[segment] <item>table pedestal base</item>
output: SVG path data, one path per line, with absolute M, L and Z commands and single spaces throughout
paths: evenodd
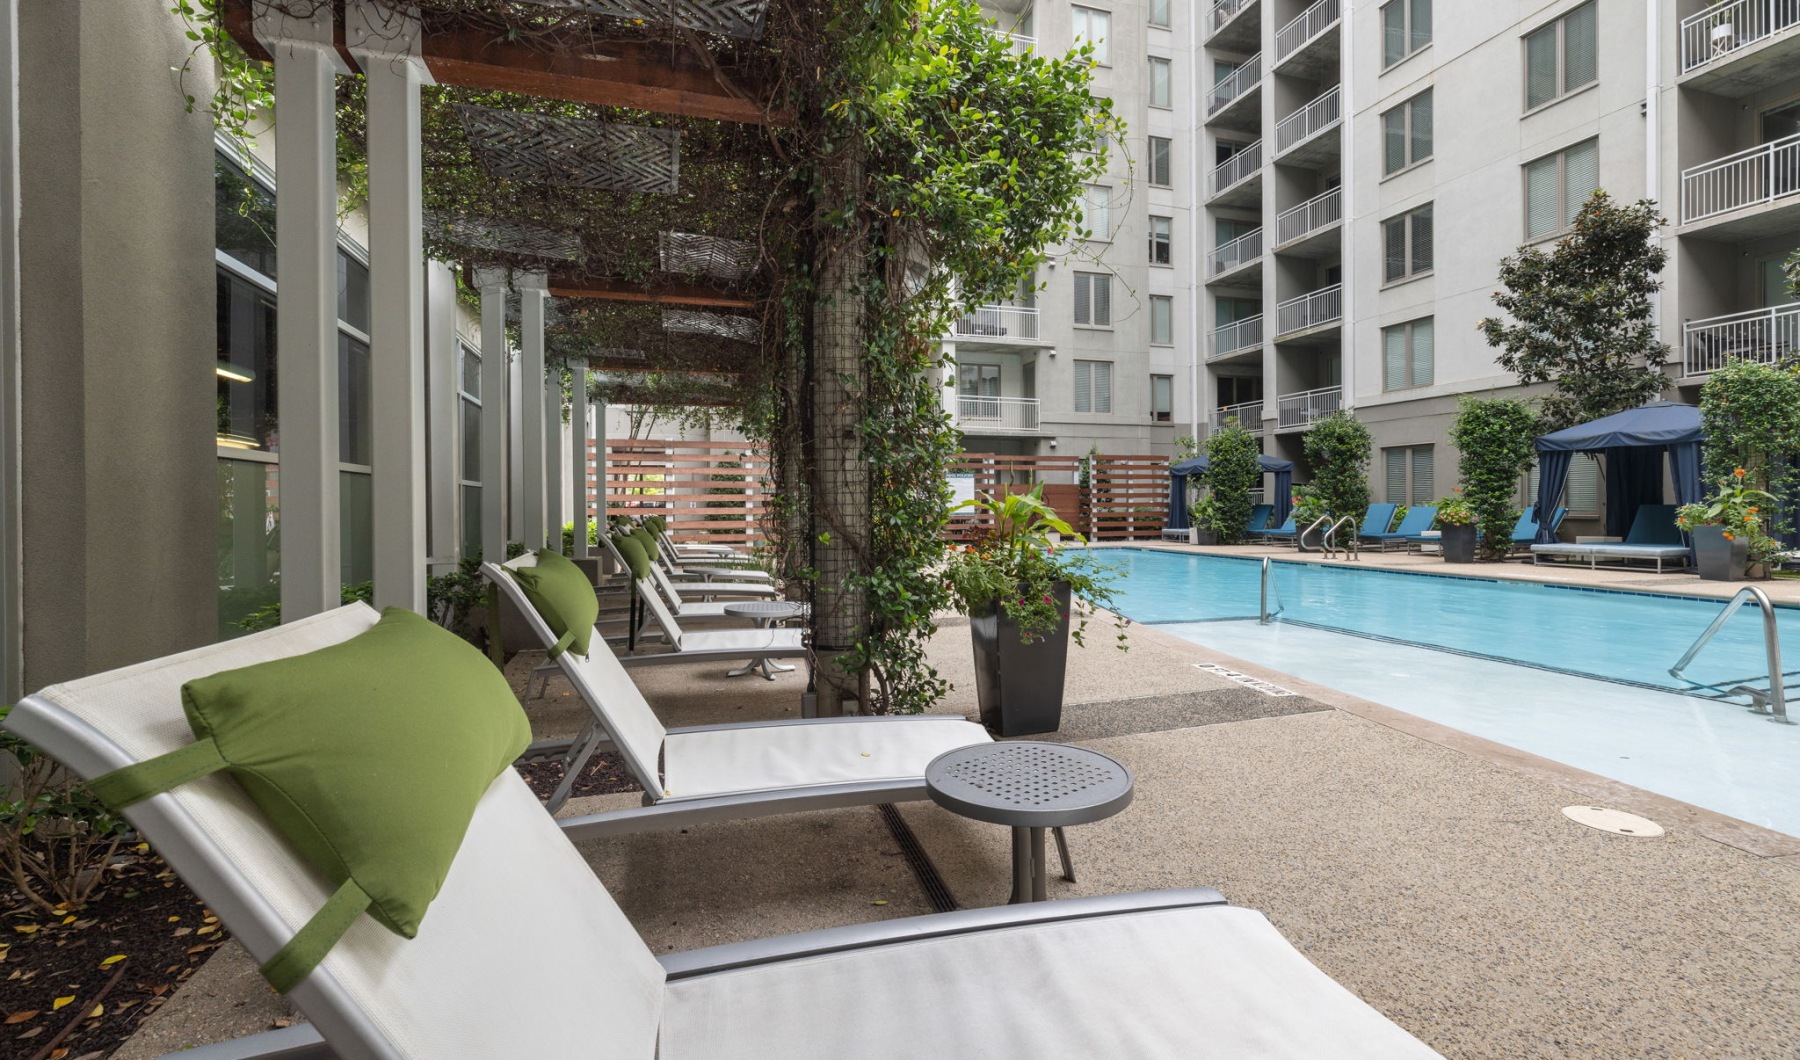
M 1015 904 L 1047 900 L 1047 872 L 1044 827 L 1014 827 L 1012 832 L 1013 868 L 1013 888 L 1008 904 Z M 1073 883 L 1076 879 L 1063 828 L 1054 826 L 1053 830 L 1065 881 Z

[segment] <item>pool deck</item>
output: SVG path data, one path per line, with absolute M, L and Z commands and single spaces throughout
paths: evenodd
M 1115 756 L 1136 773 L 1137 801 L 1119 816 L 1069 831 L 1081 882 L 1052 881 L 1052 897 L 1205 884 L 1267 915 L 1315 964 L 1448 1057 L 1794 1057 L 1800 1038 L 1800 841 L 1535 757 L 1241 662 L 1150 628 L 1132 626 L 1130 653 L 1116 652 L 1106 634 L 1071 652 L 1063 737 Z M 876 811 L 866 807 L 705 826 L 584 844 L 581 851 L 657 952 L 931 911 L 924 893 Z M 283 1010 L 234 946 L 216 956 L 118 1056 L 128 1060 L 265 1028 Z M 725 680 L 723 666 L 699 664 L 635 670 L 634 676 L 668 725 L 795 716 L 803 677 Z M 971 908 L 1005 901 L 1009 868 L 1006 832 L 915 802 L 901 811 L 960 904 Z M 956 688 L 938 710 L 975 713 L 966 623 L 947 617 L 929 656 Z M 1657 820 L 1668 832 L 1656 839 L 1610 835 L 1571 822 L 1559 811 L 1576 803 L 1625 809 Z M 525 703 L 540 735 L 572 732 L 584 712 L 558 678 L 546 698 Z M 1669 591 L 1709 588 L 1690 576 L 1559 572 L 1556 581 Z M 1275 698 L 1194 666 L 1215 662 L 1299 693 Z M 1365 564 L 1438 571 L 1443 561 L 1392 554 Z M 568 813 L 635 804 L 633 794 L 574 800 Z M 1530 566 L 1469 567 L 1482 576 L 1532 575 Z M 520 655 L 508 669 L 518 687 L 533 656 Z

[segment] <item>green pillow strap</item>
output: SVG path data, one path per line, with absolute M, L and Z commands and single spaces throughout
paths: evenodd
M 106 773 L 88 783 L 89 790 L 115 813 L 180 785 L 229 767 L 213 739 L 205 739 L 177 750 Z M 284 995 L 304 979 L 371 903 L 371 899 L 354 880 L 347 878 L 312 918 L 259 970 L 272 987 Z
M 550 660 L 554 660 L 569 649 L 574 642 L 575 636 L 573 631 L 563 633 L 549 649 L 546 656 Z

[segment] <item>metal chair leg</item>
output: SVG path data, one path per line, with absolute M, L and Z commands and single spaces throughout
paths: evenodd
M 1052 829 L 1063 870 L 1063 878 L 1069 882 L 1076 882 L 1076 875 L 1070 855 L 1063 827 L 1057 826 Z

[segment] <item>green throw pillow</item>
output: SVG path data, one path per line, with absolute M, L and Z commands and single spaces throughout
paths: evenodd
M 648 559 L 654 562 L 659 556 L 660 552 L 658 543 L 648 530 L 640 527 L 632 531 L 631 536 L 640 544 Z
M 402 608 L 388 608 L 374 627 L 347 641 L 309 653 L 213 674 L 182 686 L 183 707 L 198 743 L 105 775 L 90 786 L 114 810 L 220 769 L 229 771 L 305 861 L 338 886 L 330 900 L 261 970 L 272 986 L 284 993 L 303 980 L 365 909 L 378 923 L 411 939 L 445 879 L 482 793 L 528 746 L 531 731 L 506 679 L 479 651 L 435 623 Z
M 650 561 L 641 543 L 633 536 L 615 533 L 610 539 L 630 570 L 634 579 L 642 579 L 650 577 L 651 570 Z
M 580 567 L 557 551 L 538 550 L 536 566 L 508 570 L 558 640 L 549 653 L 552 659 L 565 650 L 572 650 L 579 656 L 587 656 L 598 615 L 598 604 L 594 586 Z

